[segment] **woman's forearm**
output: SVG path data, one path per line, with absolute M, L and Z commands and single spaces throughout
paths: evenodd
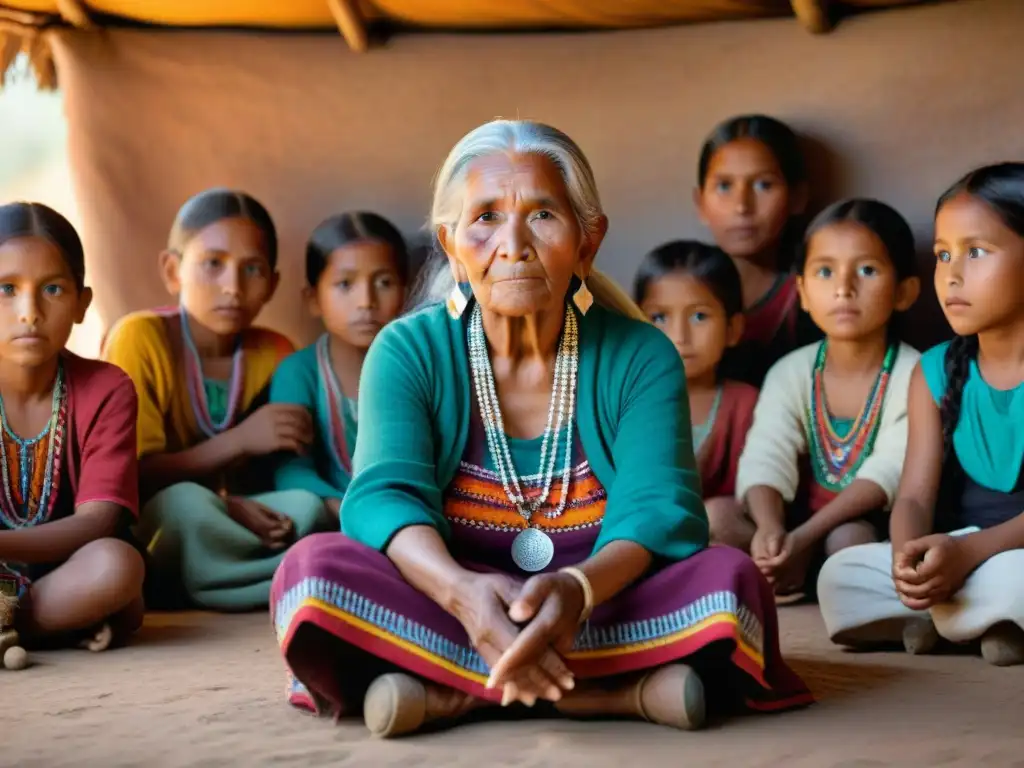
M 884 508 L 888 498 L 885 492 L 875 481 L 855 479 L 851 484 L 840 492 L 834 499 L 808 518 L 801 526 L 809 541 L 818 541 L 824 538 L 833 530 L 844 523 L 860 518 L 869 513 Z
M 465 583 L 470 572 L 460 566 L 451 555 L 444 541 L 434 528 L 422 525 L 408 526 L 395 534 L 385 552 L 407 582 L 426 595 L 450 614 L 458 616 L 459 602 L 459 587 Z
M 764 485 L 759 485 L 751 487 L 745 498 L 745 505 L 752 520 L 758 528 L 785 528 L 785 503 L 780 493 L 774 488 Z
M 623 540 L 617 540 L 609 543 L 598 552 L 577 566 L 584 574 L 590 583 L 595 606 L 610 600 L 641 577 L 649 568 L 653 558 L 649 551 L 634 542 Z

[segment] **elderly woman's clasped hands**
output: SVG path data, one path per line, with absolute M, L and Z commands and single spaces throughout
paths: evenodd
M 502 706 L 518 701 L 530 707 L 539 699 L 557 701 L 575 686 L 575 680 L 565 661 L 565 655 L 571 650 L 588 599 L 579 580 L 564 572 L 535 575 L 524 582 L 505 574 L 482 574 L 468 580 L 451 602 L 452 611 L 466 630 L 471 642 L 491 670 L 487 688 L 503 688 Z

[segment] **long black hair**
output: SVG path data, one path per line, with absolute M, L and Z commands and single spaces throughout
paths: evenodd
M 396 270 L 403 284 L 408 284 L 410 265 L 409 250 L 405 240 L 397 228 L 385 218 L 373 212 L 345 212 L 331 217 L 320 223 L 311 234 L 307 244 L 305 264 L 307 284 L 311 287 L 315 287 L 327 265 L 332 251 L 355 242 L 376 241 L 386 244 L 392 250 Z
M 969 173 L 953 185 L 940 197 L 936 207 L 936 215 L 951 200 L 962 195 L 967 195 L 982 202 L 998 215 L 1005 225 L 1024 238 L 1024 163 L 1009 162 L 980 168 Z M 948 346 L 945 357 L 946 388 L 939 406 L 942 424 L 944 466 L 954 457 L 953 435 L 959 420 L 964 389 L 969 373 L 971 361 L 976 359 L 978 351 L 978 338 L 976 334 L 968 336 L 955 336 Z
M 189 240 L 205 228 L 222 220 L 240 218 L 251 222 L 262 232 L 267 258 L 271 269 L 276 269 L 278 253 L 278 239 L 275 225 L 267 209 L 255 198 L 244 192 L 221 188 L 212 188 L 199 193 L 188 200 L 178 211 L 168 241 L 168 250 L 181 254 Z
M 48 206 L 33 202 L 15 202 L 0 206 L 0 244 L 19 237 L 38 237 L 43 238 L 54 244 L 60 252 L 72 275 L 77 289 L 81 292 L 85 283 L 85 262 L 83 245 L 75 229 L 65 217 Z
M 740 275 L 731 258 L 718 247 L 693 240 L 675 240 L 660 245 L 645 256 L 634 279 L 634 299 L 637 304 L 642 303 L 652 282 L 672 273 L 682 273 L 692 277 L 704 285 L 722 305 L 729 319 L 743 312 L 743 301 Z

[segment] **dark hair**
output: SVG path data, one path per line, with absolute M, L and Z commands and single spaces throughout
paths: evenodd
M 168 240 L 168 249 L 181 254 L 190 239 L 206 227 L 226 219 L 241 218 L 252 222 L 263 234 L 267 258 L 271 268 L 276 270 L 278 251 L 278 240 L 275 226 L 267 209 L 256 199 L 244 192 L 220 188 L 214 188 L 202 192 L 189 199 L 178 211 Z
M 407 283 L 409 275 L 409 250 L 405 240 L 396 227 L 384 217 L 372 212 L 345 212 L 331 217 L 320 223 L 311 234 L 306 247 L 306 278 L 309 286 L 315 287 L 327 265 L 332 252 L 341 247 L 357 242 L 376 241 L 383 243 L 391 248 L 399 276 L 403 283 Z
M 892 207 L 878 200 L 861 198 L 853 198 L 834 203 L 816 216 L 807 228 L 802 245 L 797 252 L 794 268 L 798 274 L 802 274 L 806 265 L 809 244 L 813 235 L 831 225 L 842 223 L 855 223 L 868 229 L 881 241 L 900 281 L 919 276 L 913 232 L 905 218 Z M 890 342 L 896 343 L 902 339 L 905 321 L 903 312 L 897 312 L 890 319 L 887 330 Z
M 634 280 L 634 299 L 638 304 L 642 302 L 652 282 L 671 273 L 684 273 L 699 281 L 709 289 L 725 309 L 726 315 L 730 318 L 743 311 L 742 285 L 739 273 L 731 258 L 718 247 L 695 241 L 678 240 L 668 242 L 656 248 L 645 256 Z
M 865 227 L 878 237 L 883 245 L 900 281 L 918 276 L 914 237 L 910 226 L 902 215 L 889 205 L 874 199 L 853 198 L 841 201 L 830 206 L 817 215 L 807 228 L 802 247 L 798 250 L 794 267 L 798 273 L 802 273 L 806 264 L 809 243 L 814 234 L 834 224 L 853 223 Z
M 802 150 L 796 133 L 784 123 L 769 116 L 756 114 L 732 117 L 716 126 L 703 144 L 698 165 L 698 185 L 703 188 L 711 162 L 717 151 L 726 145 L 735 141 L 748 138 L 756 140 L 765 145 L 774 156 L 787 183 L 793 185 L 806 181 L 806 169 Z
M 967 195 L 981 201 L 1000 217 L 1005 225 L 1024 238 L 1024 163 L 1008 162 L 982 167 L 969 173 L 958 181 L 939 198 L 935 211 L 936 217 L 942 207 L 956 197 Z M 945 356 L 946 389 L 939 406 L 942 424 L 944 467 L 954 457 L 953 434 L 959 421 L 963 392 L 969 373 L 971 361 L 976 358 L 979 344 L 977 335 L 954 337 L 948 346 Z
M 763 144 L 774 157 L 787 184 L 791 188 L 807 181 L 806 165 L 798 136 L 790 127 L 781 121 L 765 115 L 753 114 L 733 117 L 717 125 L 706 139 L 702 147 L 698 163 L 698 186 L 703 189 L 712 160 L 719 150 L 732 142 L 744 139 L 753 139 Z M 800 216 L 790 216 L 780 235 L 777 268 L 782 271 L 788 270 L 793 253 L 799 248 L 803 222 Z
M 25 202 L 14 202 L 0 207 L 0 244 L 19 237 L 39 237 L 47 240 L 57 247 L 71 272 L 77 289 L 81 292 L 85 283 L 85 263 L 83 246 L 77 232 L 68 220 L 58 212 L 41 203 Z

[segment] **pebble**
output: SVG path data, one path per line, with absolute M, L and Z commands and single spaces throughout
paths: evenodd
M 15 671 L 25 669 L 28 665 L 28 656 L 27 651 L 22 647 L 17 646 L 8 648 L 3 657 L 3 664 L 6 669 Z

